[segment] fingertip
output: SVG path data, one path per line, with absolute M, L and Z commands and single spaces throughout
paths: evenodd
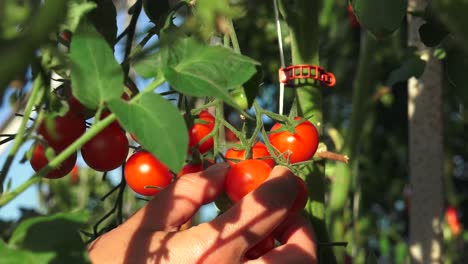
M 285 166 L 280 165 L 276 165 L 273 169 L 272 172 L 272 174 L 279 175 L 293 175 L 292 171 L 287 167 Z

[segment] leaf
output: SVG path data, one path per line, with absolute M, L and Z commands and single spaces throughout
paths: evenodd
M 462 48 L 463 46 L 465 52 L 468 53 L 468 20 L 466 19 L 466 15 L 468 11 L 468 1 L 456 1 L 436 0 L 432 0 L 431 4 L 434 10 L 436 10 L 437 14 L 440 19 L 460 43 L 462 43 Z
M 88 214 L 84 211 L 78 211 L 80 212 L 63 213 L 59 213 L 47 216 L 41 216 L 28 219 L 20 223 L 13 233 L 10 239 L 9 244 L 13 246 L 31 250 L 41 251 L 56 250 L 61 247 L 68 246 L 76 246 L 81 249 L 84 246 L 79 236 L 78 229 L 86 223 L 88 219 Z M 44 243 L 44 238 L 47 238 L 47 243 Z
M 245 93 L 247 97 L 248 105 L 248 109 L 252 106 L 255 99 L 258 94 L 259 89 L 263 82 L 263 72 L 262 68 L 258 65 L 256 68 L 257 72 L 243 85 Z
M 95 108 L 101 104 L 114 98 L 120 97 L 124 90 L 123 85 L 123 74 L 120 66 L 115 59 L 112 50 L 99 33 L 91 26 L 82 25 L 79 30 L 74 36 L 71 43 L 71 47 L 70 56 L 72 61 L 71 74 L 73 95 L 82 103 L 89 108 Z
M 81 240 L 78 230 L 86 224 L 89 216 L 86 211 L 78 211 L 80 212 L 62 213 L 58 213 L 53 215 L 34 217 L 20 223 L 13 233 L 8 244 L 12 247 L 40 253 L 33 256 L 40 256 L 45 259 L 50 258 L 55 255 L 54 262 L 59 263 L 66 263 L 83 261 L 85 256 L 85 245 Z M 33 258 L 28 254 L 23 254 L 25 258 Z M 19 263 L 26 263 L 24 262 L 16 262 Z M 34 261 L 32 263 L 38 263 Z
M 146 56 L 143 58 L 139 60 L 134 64 L 133 63 L 133 67 L 137 73 L 141 76 L 145 78 L 150 78 L 162 74 L 161 69 L 161 65 L 162 61 L 161 56 L 161 52 L 157 52 Z
M 16 264 L 20 263 L 25 264 L 33 263 L 35 264 L 50 263 L 55 257 L 57 253 L 51 252 L 44 252 L 40 253 L 28 251 L 27 250 L 15 249 L 9 248 L 4 242 L 0 240 L 0 257 L 1 255 L 0 263 L 5 264 Z
M 376 37 L 380 39 L 388 36 L 400 27 L 406 14 L 407 6 L 407 0 L 354 0 L 352 3 L 353 10 L 360 24 L 369 31 Z
M 162 162 L 171 169 L 176 172 L 180 170 L 185 162 L 186 155 L 188 148 L 188 135 L 187 128 L 183 119 L 176 106 L 175 106 L 158 94 L 152 93 L 146 93 L 135 101 L 128 103 L 118 99 L 110 101 L 108 105 L 119 121 L 122 126 L 128 131 L 136 136 L 143 147 L 154 155 Z
M 419 28 L 419 32 L 421 41 L 423 42 L 425 46 L 429 47 L 433 47 L 439 45 L 442 41 L 449 33 L 449 32 L 444 25 L 437 21 L 433 19 L 429 20 Z
M 143 7 L 146 14 L 150 20 L 156 24 L 156 23 L 162 19 L 164 19 L 166 14 L 168 13 L 170 8 L 168 0 L 157 1 L 151 0 L 143 0 Z
M 117 20 L 116 22 L 117 12 L 112 0 L 92 0 L 97 4 L 97 8 L 90 13 L 90 18 L 95 27 L 100 34 L 102 34 L 111 47 L 113 47 L 116 41 L 117 29 Z
M 388 86 L 392 86 L 399 82 L 403 82 L 407 80 L 412 77 L 416 77 L 416 78 L 420 77 L 423 73 L 425 68 L 426 63 L 415 55 L 409 57 L 404 61 L 400 67 L 394 70 L 390 73 L 389 77 L 386 82 Z
M 66 21 L 64 23 L 61 27 L 61 30 L 70 30 L 71 32 L 75 32 L 78 27 L 80 22 L 82 18 L 83 17 L 92 10 L 96 8 L 96 4 L 95 3 L 87 2 L 81 2 L 79 3 L 75 1 L 70 1 L 69 4 L 69 11 L 67 15 Z
M 229 93 L 230 90 L 240 86 L 255 74 L 257 62 L 247 57 L 236 53 L 230 49 L 224 47 L 204 45 L 190 38 L 186 38 L 181 40 L 174 45 L 166 48 L 162 51 L 163 71 L 164 76 L 174 89 L 187 95 L 200 97 L 205 96 L 212 96 L 223 100 L 232 106 L 237 107 L 234 102 Z

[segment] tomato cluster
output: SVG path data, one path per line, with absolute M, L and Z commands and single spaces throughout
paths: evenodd
M 38 132 L 44 139 L 48 146 L 54 150 L 55 154 L 59 154 L 85 132 L 86 128 L 85 120 L 72 111 L 68 111 L 64 116 L 59 116 L 52 119 L 51 122 L 43 122 L 39 125 Z M 37 172 L 48 165 L 49 161 L 46 155 L 46 146 L 40 142 L 33 145 L 31 158 L 30 162 L 32 167 Z M 60 178 L 68 174 L 73 168 L 76 162 L 77 156 L 76 152 L 60 164 L 54 169 L 48 172 L 44 177 L 53 179 Z M 50 125 L 52 128 L 48 129 Z
M 69 106 L 69 111 L 63 116 L 58 116 L 49 121 L 42 122 L 38 128 L 38 134 L 41 135 L 47 145 L 53 149 L 55 154 L 59 154 L 82 135 L 86 132 L 86 120 L 92 115 L 94 111 L 87 108 L 80 103 L 71 93 L 71 87 L 64 87 L 61 91 L 61 96 L 65 98 Z M 82 146 L 81 151 L 84 161 L 93 169 L 99 171 L 108 171 L 118 168 L 125 160 L 128 154 L 128 140 L 123 130 L 117 120 L 105 128 Z M 45 154 L 45 146 L 40 143 L 34 145 L 32 152 L 31 165 L 36 172 L 46 166 L 49 162 Z M 46 174 L 45 177 L 50 178 L 60 178 L 68 174 L 73 168 L 76 162 L 77 153 L 75 153 L 63 162 L 55 169 Z M 104 110 L 101 116 L 103 118 L 110 114 L 109 110 Z M 125 98 L 129 99 L 128 94 Z
M 252 148 L 251 150 L 252 154 L 252 159 L 260 159 L 267 163 L 270 167 L 274 167 L 275 163 L 275 162 L 271 157 L 266 146 L 262 143 L 260 142 L 256 142 Z M 243 149 L 229 148 L 225 154 L 225 158 L 227 158 L 229 163 L 234 164 L 235 159 L 236 160 L 245 160 L 246 158 L 246 151 Z

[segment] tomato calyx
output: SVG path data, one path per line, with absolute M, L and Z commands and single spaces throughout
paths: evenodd
M 255 142 L 252 147 L 247 141 L 246 146 L 239 141 L 232 147 L 227 150 L 224 156 L 227 161 L 232 164 L 240 162 L 244 160 L 254 159 L 255 160 L 261 160 L 265 162 L 272 167 L 274 167 L 275 163 L 274 159 L 271 156 L 265 144 L 259 141 Z
M 295 164 L 310 161 L 316 152 L 319 144 L 319 134 L 317 129 L 309 120 L 299 117 L 295 117 L 294 122 L 290 121 L 295 126 L 292 128 L 285 124 L 277 123 L 272 127 L 269 134 L 267 135 L 268 139 L 268 143 L 269 151 L 272 146 L 275 151 L 272 151 L 278 159 L 277 162 L 280 163 L 285 160 L 287 164 Z M 293 128 L 294 132 L 289 131 Z

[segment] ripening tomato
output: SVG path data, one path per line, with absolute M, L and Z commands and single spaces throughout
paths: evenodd
M 70 173 L 75 165 L 76 164 L 77 156 L 76 152 L 66 159 L 56 168 L 48 172 L 44 177 L 51 179 L 55 179 L 63 177 Z M 49 164 L 49 161 L 46 156 L 44 146 L 38 142 L 33 148 L 32 159 L 31 157 L 30 163 L 32 167 L 36 172 L 40 170 Z M 60 154 L 57 151 L 56 154 Z
M 128 140 L 123 130 L 118 126 L 113 126 L 111 125 L 102 130 L 89 141 L 82 146 L 81 151 L 84 160 L 88 165 L 91 168 L 98 171 L 109 171 L 117 168 L 124 162 L 128 154 Z
M 274 132 L 284 126 L 278 122 L 272 127 L 271 132 L 268 138 L 271 144 L 281 153 L 286 153 L 285 157 L 289 158 L 290 164 L 306 161 L 311 159 L 317 150 L 319 141 L 319 135 L 317 130 L 313 124 L 309 120 L 305 120 L 296 126 L 294 135 L 288 131 Z M 296 116 L 295 120 L 299 120 L 301 118 Z
M 104 119 L 112 113 L 108 110 L 104 110 L 101 115 L 100 120 L 103 120 Z M 114 126 L 117 128 L 122 129 L 122 128 L 119 122 L 117 121 L 119 120 L 116 120 L 114 121 L 107 127 Z
M 172 180 L 172 175 L 167 167 L 149 152 L 145 151 L 141 151 L 133 154 L 128 160 L 125 166 L 124 171 L 125 178 L 130 188 L 140 195 L 149 196 L 156 195 L 163 188 L 169 185 Z
M 191 149 L 200 143 L 199 142 L 213 130 L 215 125 L 215 120 L 214 116 L 207 111 L 202 111 L 199 115 L 198 119 L 207 122 L 205 123 L 196 123 L 190 128 L 189 135 L 189 148 Z M 214 141 L 212 137 L 208 139 L 198 147 L 199 152 L 203 154 L 207 152 L 212 149 L 214 145 Z
M 247 259 L 251 260 L 256 259 L 263 255 L 269 251 L 274 248 L 275 244 L 274 236 L 270 235 L 268 236 L 253 247 L 247 251 L 245 255 Z
M 269 176 L 272 169 L 269 164 L 261 160 L 251 160 L 242 161 L 231 166 L 229 170 L 226 175 L 225 184 L 225 189 L 228 196 L 234 203 L 242 199 L 245 195 L 249 193 L 261 185 Z
M 270 157 L 271 156 L 266 147 L 262 142 L 256 142 L 252 148 L 251 151 L 251 159 L 261 159 L 272 167 L 276 166 L 275 165 L 275 161 L 272 159 L 262 159 L 262 158 Z M 239 160 L 245 160 L 245 150 L 240 150 L 233 148 L 229 148 L 224 156 L 228 159 Z M 235 162 L 227 160 L 231 164 L 235 164 L 233 163 Z
M 195 173 L 204 170 L 202 161 L 201 163 L 196 163 L 195 164 L 189 163 L 185 164 L 181 170 L 177 175 L 177 179 L 178 178 L 183 175 L 190 173 Z M 209 167 L 214 164 L 214 161 L 212 160 L 206 160 L 207 163 L 207 167 Z
M 86 123 L 84 119 L 74 114 L 69 111 L 63 116 L 58 116 L 53 119 L 53 127 L 50 128 L 54 131 L 49 130 L 47 126 L 45 120 L 41 123 L 38 129 L 38 133 L 44 137 L 44 138 L 52 148 L 59 150 L 63 150 L 67 147 L 82 135 L 83 135 L 86 129 Z

